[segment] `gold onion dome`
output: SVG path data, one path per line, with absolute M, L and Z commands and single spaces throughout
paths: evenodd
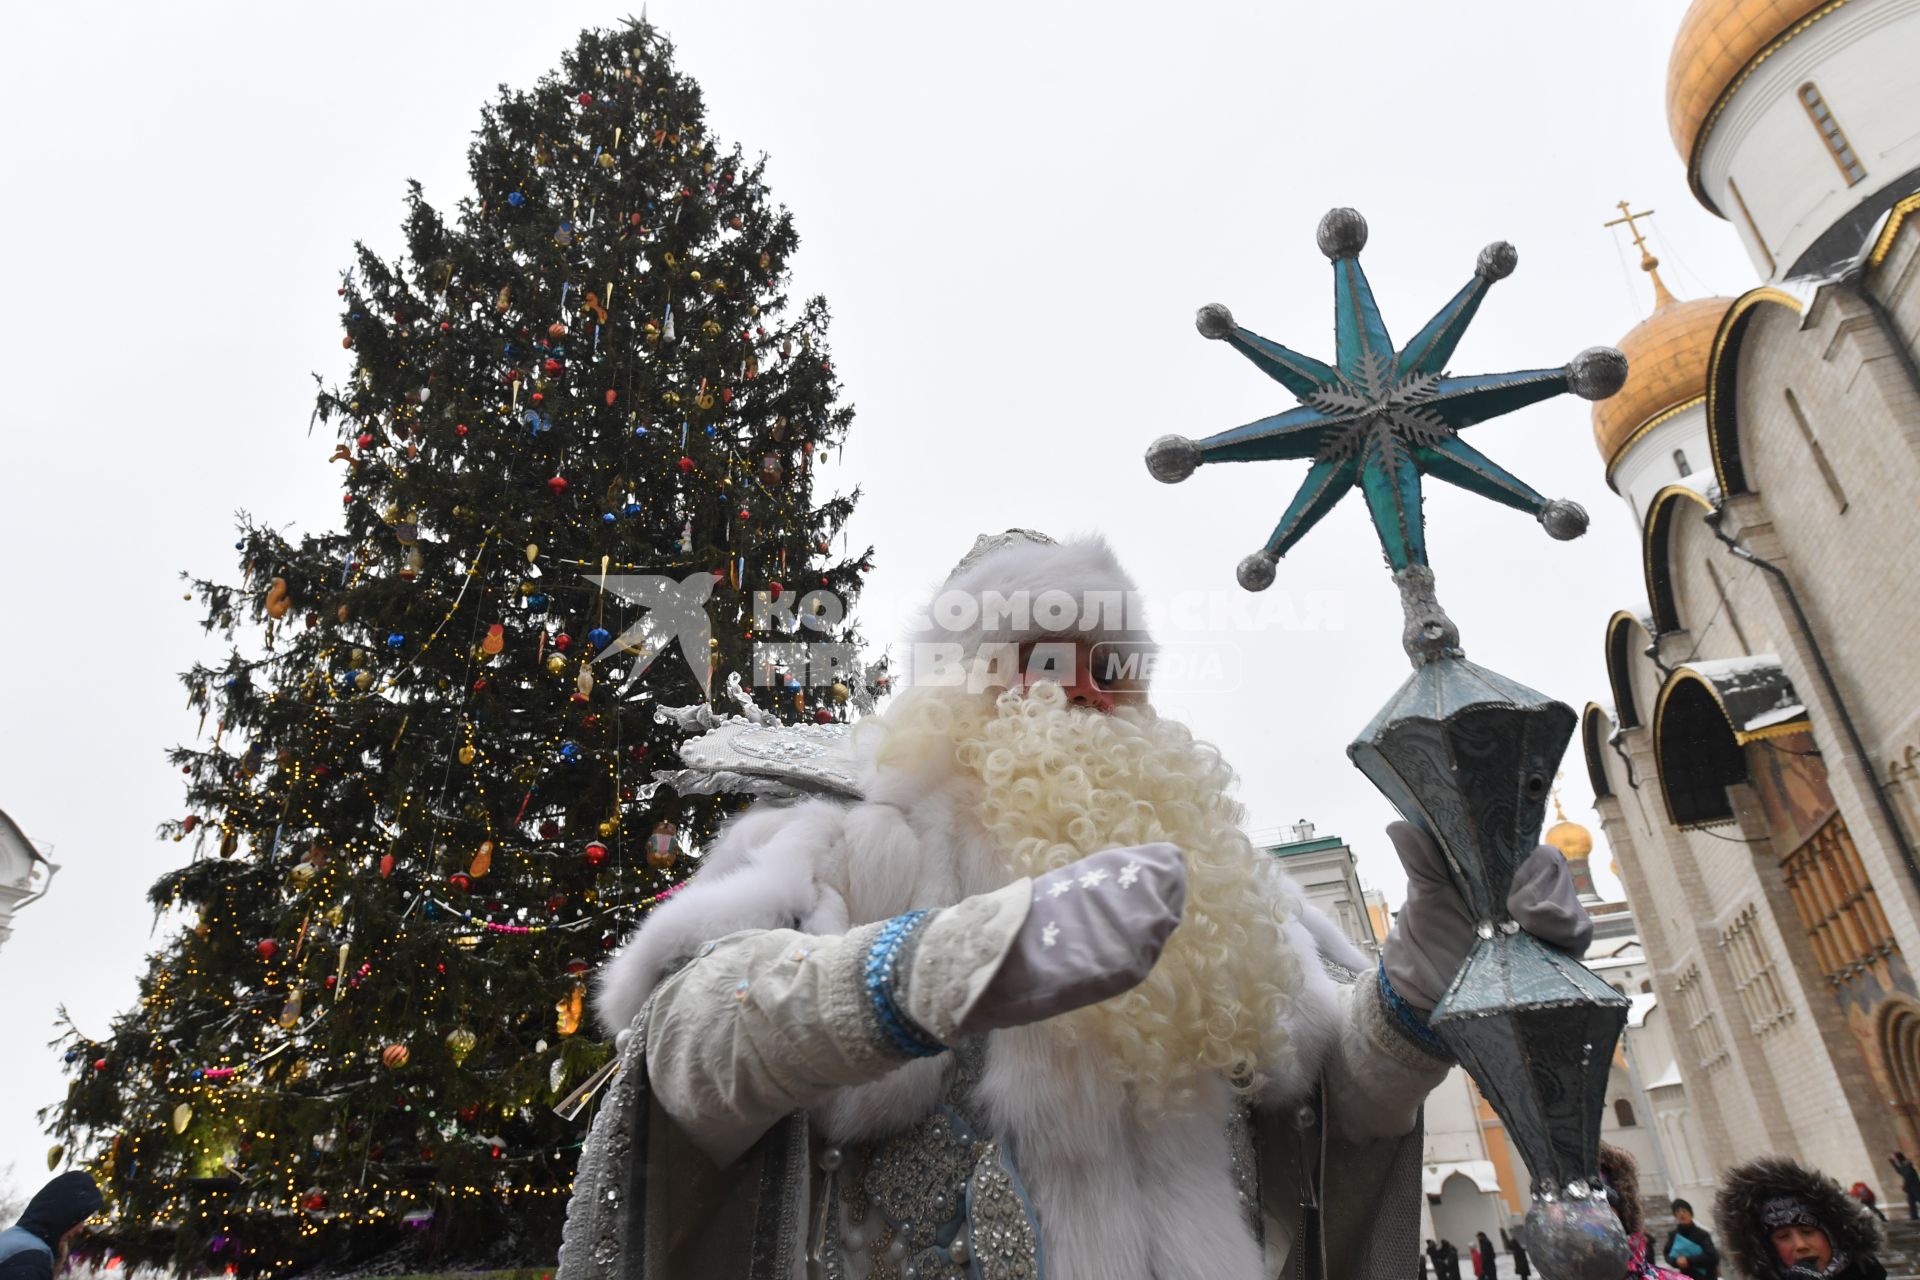
M 1543 841 L 1559 850 L 1565 859 L 1571 862 L 1587 859 L 1593 848 L 1593 838 L 1587 828 L 1566 818 L 1556 793 L 1554 800 L 1557 822 L 1543 835 Z
M 1703 202 L 1713 207 L 1698 185 L 1697 162 L 1702 143 L 1724 103 L 1760 62 L 1789 37 L 1843 5 L 1847 0 L 1695 0 L 1682 19 L 1668 67 L 1667 108 L 1671 136 L 1688 169 L 1690 185 Z
M 1724 296 L 1680 301 L 1669 292 L 1658 274 L 1659 260 L 1652 255 L 1633 220 L 1645 214 L 1630 214 L 1612 224 L 1627 222 L 1641 251 L 1641 267 L 1651 278 L 1655 310 L 1619 340 L 1618 349 L 1626 356 L 1629 371 L 1623 388 L 1612 397 L 1595 402 L 1591 412 L 1596 445 L 1610 472 L 1620 453 L 1650 427 L 1704 396 L 1711 348 L 1720 323 L 1735 300 Z

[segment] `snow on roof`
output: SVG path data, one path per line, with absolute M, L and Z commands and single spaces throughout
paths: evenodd
M 1648 1083 L 1645 1087 L 1648 1091 L 1669 1087 L 1682 1086 L 1684 1082 L 1677 1064 L 1673 1062 L 1658 1079 Z
M 1776 654 L 1762 654 L 1744 657 L 1702 660 L 1686 663 L 1682 669 L 1689 671 L 1710 683 L 1732 722 L 1742 733 L 1751 733 L 1803 717 L 1806 710 Z
M 1699 494 L 1715 507 L 1720 505 L 1721 493 L 1715 473 L 1710 469 L 1695 472 L 1678 479 L 1678 484 Z
M 1653 993 L 1637 993 L 1630 997 L 1630 1005 L 1627 1023 L 1628 1028 L 1643 1028 L 1647 1016 L 1657 1004 L 1657 995 Z

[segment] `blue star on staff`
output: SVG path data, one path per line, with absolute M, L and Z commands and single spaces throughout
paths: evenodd
M 1148 448 L 1149 472 L 1166 483 L 1182 481 L 1203 463 L 1311 458 L 1308 474 L 1264 546 L 1239 565 L 1240 585 L 1256 592 L 1271 585 L 1278 560 L 1355 486 L 1363 493 L 1387 560 L 1396 575 L 1426 563 L 1422 479 L 1427 474 L 1535 516 L 1553 538 L 1572 539 L 1585 531 L 1588 515 L 1573 501 L 1549 500 L 1458 437 L 1465 428 L 1568 391 L 1593 401 L 1613 395 L 1626 380 L 1626 358 L 1610 347 L 1589 348 L 1560 368 L 1457 377 L 1443 371 L 1491 285 L 1512 273 L 1518 254 L 1506 241 L 1482 249 L 1472 278 L 1403 349 L 1394 349 L 1358 257 L 1367 240 L 1366 220 L 1353 209 L 1334 209 L 1319 224 L 1316 241 L 1335 269 L 1336 365 L 1330 366 L 1240 327 L 1222 304 L 1202 306 L 1195 319 L 1202 336 L 1226 342 L 1297 397 L 1299 406 L 1197 441 L 1178 435 L 1163 436 Z

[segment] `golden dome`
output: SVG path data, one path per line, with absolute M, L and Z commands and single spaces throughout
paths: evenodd
M 1593 838 L 1586 827 L 1565 818 L 1557 793 L 1554 797 L 1555 814 L 1558 820 L 1543 836 L 1543 841 L 1559 850 L 1568 861 L 1585 860 L 1593 849 Z
M 1627 333 L 1616 345 L 1628 360 L 1628 378 L 1618 394 L 1594 403 L 1591 411 L 1596 444 L 1609 472 L 1620 453 L 1649 425 L 1705 395 L 1709 354 L 1718 326 L 1735 299 L 1723 297 L 1676 301 L 1651 268 L 1656 304 L 1653 313 Z
M 1711 210 L 1713 204 L 1700 189 L 1696 174 L 1698 150 L 1727 96 L 1744 81 L 1751 70 L 1787 38 L 1841 6 L 1847 0 L 1695 0 L 1683 18 L 1673 47 L 1668 70 L 1667 107 L 1671 135 L 1688 169 L 1690 186 Z

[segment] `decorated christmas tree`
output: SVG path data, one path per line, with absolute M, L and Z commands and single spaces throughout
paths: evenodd
M 183 676 L 200 734 L 171 757 L 187 778 L 187 813 L 162 829 L 193 856 L 150 892 L 186 925 L 153 956 L 134 1007 L 102 1042 L 67 1033 L 70 1092 L 45 1118 L 74 1160 L 89 1159 L 109 1197 L 114 1247 L 129 1260 L 244 1275 L 347 1262 L 396 1247 L 446 1261 L 551 1263 L 583 1128 L 553 1109 L 609 1058 L 582 1004 L 592 970 L 644 912 L 680 884 L 729 802 L 650 786 L 687 730 L 659 708 L 737 699 L 785 719 L 842 719 L 878 676 L 796 659 L 794 641 L 851 642 L 843 614 L 870 562 L 839 534 L 858 494 L 815 500 L 814 469 L 849 426 L 825 345 L 826 304 L 786 297 L 787 263 L 798 237 L 752 160 L 705 132 L 701 94 L 651 27 L 585 33 L 554 75 L 487 108 L 469 155 L 474 194 L 450 221 L 411 189 L 399 258 L 360 249 L 339 293 L 350 374 L 319 395 L 315 422 L 336 430 L 342 528 L 291 540 L 243 516 L 239 584 L 192 583 L 227 657 Z

